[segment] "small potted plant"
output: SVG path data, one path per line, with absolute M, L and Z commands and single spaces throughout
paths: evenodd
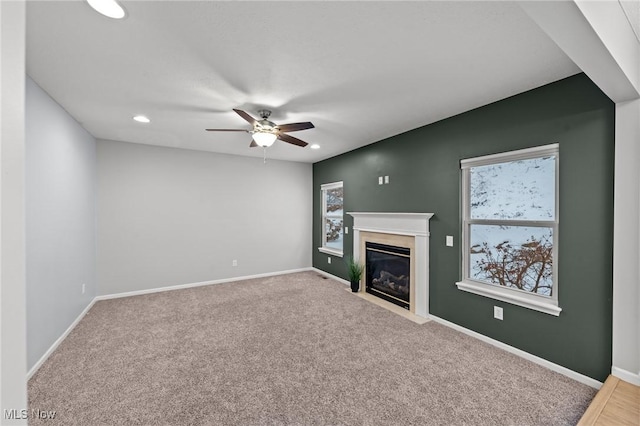
M 360 282 L 364 269 L 364 265 L 360 264 L 357 260 L 353 258 L 349 258 L 347 262 L 348 270 L 348 274 L 351 286 L 352 292 L 359 292 L 359 287 Z

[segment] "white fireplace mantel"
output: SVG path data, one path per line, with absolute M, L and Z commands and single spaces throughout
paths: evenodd
M 380 212 L 347 212 L 354 218 L 353 233 L 353 255 L 355 259 L 360 259 L 360 232 L 370 232 L 414 237 L 415 246 L 415 282 L 411 284 L 415 286 L 415 301 L 414 314 L 428 319 L 429 309 L 429 222 L 434 213 L 402 213 Z
M 379 212 L 347 212 L 350 216 L 354 217 L 354 230 L 369 231 L 402 235 L 421 236 L 429 236 L 429 220 L 435 214 L 431 213 L 401 213 Z

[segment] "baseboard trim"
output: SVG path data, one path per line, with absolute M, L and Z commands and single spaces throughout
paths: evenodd
M 336 276 L 332 274 L 314 267 L 310 268 L 310 269 L 322 275 L 335 280 L 346 285 L 350 285 L 350 282 L 346 280 Z
M 640 374 L 635 374 L 626 370 L 613 366 L 612 365 L 611 374 L 614 376 L 624 381 L 632 384 L 640 387 Z
M 281 271 L 265 273 L 239 277 L 227 278 L 215 280 L 177 285 L 141 290 L 96 296 L 95 300 L 106 300 L 141 295 L 161 292 L 178 290 L 196 287 L 220 284 L 266 277 L 289 274 L 308 271 L 312 270 L 311 266 L 306 268 L 303 268 Z
M 430 314 L 429 318 L 434 321 L 437 322 L 485 342 L 530 361 L 582 383 L 592 387 L 599 390 L 603 383 L 592 378 L 579 373 L 557 364 L 524 351 L 471 330 Z
M 57 348 L 71 332 L 82 319 L 86 315 L 96 302 L 96 297 L 90 301 L 90 302 L 85 308 L 56 341 L 49 348 L 36 363 L 27 373 L 27 381 L 33 377 L 33 376 L 49 357 Z

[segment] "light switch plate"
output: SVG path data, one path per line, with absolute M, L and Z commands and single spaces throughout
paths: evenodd
M 383 184 L 383 177 L 381 176 L 379 176 L 378 180 L 378 184 L 381 185 Z
M 349 233 L 349 228 L 347 227 L 344 228 L 344 233 L 347 234 Z
M 446 236 L 446 246 L 453 247 L 454 245 L 454 243 L 453 236 Z
M 384 176 L 384 183 L 387 184 L 389 183 L 389 176 Z

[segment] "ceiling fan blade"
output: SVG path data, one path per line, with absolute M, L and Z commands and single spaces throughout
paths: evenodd
M 252 138 L 251 144 L 248 146 L 253 147 L 257 147 L 259 146 Z
M 248 130 L 240 129 L 204 129 L 207 131 L 216 131 L 233 132 L 249 132 Z
M 308 145 L 309 144 L 299 139 L 286 134 L 280 133 L 278 135 L 278 139 L 282 140 L 282 141 L 302 147 L 304 147 Z
M 310 129 L 316 127 L 310 122 L 302 122 L 298 123 L 294 123 L 279 125 L 278 127 L 281 132 L 290 132 L 303 130 Z
M 247 113 L 244 111 L 237 109 L 233 109 L 233 111 L 234 111 L 253 126 L 255 125 L 256 121 L 256 120 Z

